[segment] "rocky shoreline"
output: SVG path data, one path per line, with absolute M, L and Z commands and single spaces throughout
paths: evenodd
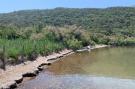
M 43 70 L 43 69 L 48 67 L 52 63 L 58 60 L 60 59 L 58 58 L 61 58 L 71 54 L 74 53 L 72 50 L 68 50 L 67 49 L 63 50 L 58 53 L 52 53 L 51 55 L 47 56 L 39 56 L 36 60 L 31 62 L 32 61 L 28 61 L 23 64 L 18 65 L 14 66 L 10 66 L 10 68 L 9 68 L 5 71 L 0 73 L 0 89 L 13 89 L 17 87 L 17 85 L 21 83 L 25 77 L 32 77 L 37 76 L 39 72 Z M 90 48 L 91 50 L 94 49 L 107 47 L 107 45 L 97 45 L 95 46 Z
M 61 58 L 70 54 L 75 53 L 71 50 L 64 49 L 66 50 L 63 50 L 58 53 L 54 53 L 48 56 L 43 56 L 45 57 L 40 56 L 34 61 L 30 62 L 30 61 L 25 62 L 25 64 L 15 65 L 17 66 L 11 66 L 11 68 L 10 68 L 5 71 L 0 73 L 0 89 L 12 89 L 16 88 L 18 84 L 22 82 L 25 77 L 32 77 L 37 76 L 38 73 L 43 70 L 43 66 L 47 66 L 46 67 L 50 65 L 51 65 L 52 62 L 56 61 L 56 59 Z

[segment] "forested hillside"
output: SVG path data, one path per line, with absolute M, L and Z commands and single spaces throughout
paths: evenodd
M 106 34 L 119 33 L 130 36 L 135 36 L 135 8 L 133 7 L 111 7 L 113 8 L 99 9 L 91 9 L 87 8 L 83 9 L 63 8 L 59 8 L 44 10 L 26 10 L 13 12 L 5 14 L 0 14 L 0 25 L 7 25 L 21 27 L 27 27 L 36 25 L 40 25 L 44 26 L 48 25 L 57 26 L 62 26 L 62 27 L 66 25 L 75 25 L 83 27 L 84 29 L 101 32 L 106 32 Z

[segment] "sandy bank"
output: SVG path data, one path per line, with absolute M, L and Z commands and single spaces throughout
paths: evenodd
M 94 49 L 101 48 L 108 47 L 108 45 L 96 45 L 90 49 Z
M 15 65 L 17 66 L 13 66 L 7 67 L 9 68 L 5 71 L 1 71 L 0 76 L 0 89 L 6 89 L 4 88 L 8 89 L 11 88 L 11 89 L 16 87 L 17 85 L 17 83 L 21 83 L 23 79 L 23 77 L 29 77 L 36 76 L 42 68 L 43 65 L 50 65 L 50 63 L 54 62 L 50 60 L 52 60 L 65 56 L 73 52 L 71 51 L 73 50 L 68 50 L 66 49 L 58 53 L 54 53 L 48 56 L 43 56 L 45 57 L 40 56 L 34 61 L 30 62 L 30 61 L 25 62 L 25 64 Z

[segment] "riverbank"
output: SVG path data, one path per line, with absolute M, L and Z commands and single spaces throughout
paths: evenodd
M 54 53 L 48 56 L 39 56 L 36 60 L 31 62 L 32 61 L 28 61 L 23 64 L 18 65 L 14 66 L 12 66 L 8 67 L 6 71 L 1 71 L 0 76 L 0 88 L 14 88 L 18 86 L 16 85 L 22 82 L 24 77 L 31 77 L 35 76 L 42 70 L 44 69 L 41 67 L 46 65 L 46 67 L 52 63 L 52 62 L 56 61 L 57 58 L 61 58 L 70 54 L 75 53 L 71 50 L 64 49 L 66 50 L 61 51 L 58 53 Z M 95 49 L 100 48 L 107 47 L 107 45 L 97 45 L 93 47 L 90 49 Z
M 32 62 L 28 61 L 24 63 L 26 64 L 22 64 L 14 66 L 10 66 L 6 71 L 2 72 L 1 71 L 0 78 L 0 89 L 3 88 L 3 89 L 12 88 L 10 89 L 17 87 L 17 84 L 22 82 L 24 77 L 32 77 L 37 75 L 42 68 L 43 65 L 50 65 L 51 63 L 52 62 L 47 60 L 52 60 L 63 57 L 72 53 L 74 52 L 72 50 L 68 50 L 66 49 L 62 51 L 61 51 L 58 53 L 54 53 L 48 56 L 43 56 L 45 57 L 40 56 L 34 61 Z

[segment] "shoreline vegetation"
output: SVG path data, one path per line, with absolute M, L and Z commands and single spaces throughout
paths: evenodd
M 22 30 L 14 29 L 16 28 L 10 28 L 6 27 L 2 29 L 0 29 L 0 67 L 4 69 L 6 64 L 11 65 L 15 65 L 24 62 L 28 60 L 33 61 L 39 55 L 47 55 L 53 52 L 57 52 L 65 48 L 69 49 L 76 50 L 80 49 L 89 45 L 92 46 L 96 45 L 97 44 L 101 44 L 117 46 L 130 46 L 135 45 L 135 38 L 133 37 L 128 37 L 113 35 L 109 36 L 101 34 L 95 33 L 93 33 L 80 27 L 78 27 L 74 25 L 75 26 L 57 27 L 50 26 L 42 27 L 38 26 L 38 28 L 32 27 L 27 27 Z
M 58 53 L 53 53 L 50 55 L 46 56 L 42 56 L 36 57 L 38 58 L 34 61 L 29 61 L 25 62 L 25 64 L 22 64 L 24 63 L 15 66 L 8 66 L 7 70 L 6 71 L 2 71 L 1 69 L 0 78 L 0 88 L 4 89 L 7 88 L 5 89 L 9 88 L 11 89 L 12 87 L 12 89 L 17 87 L 17 84 L 20 84 L 23 80 L 23 78 L 28 77 L 32 77 L 36 76 L 39 72 L 46 68 L 48 67 L 46 66 L 52 65 L 50 64 L 56 61 L 61 59 L 60 58 L 64 57 L 73 53 L 74 53 L 74 51 L 66 49 L 65 49 L 63 50 Z M 97 45 L 93 47 L 92 46 L 91 50 L 99 48 L 109 47 L 106 45 Z

